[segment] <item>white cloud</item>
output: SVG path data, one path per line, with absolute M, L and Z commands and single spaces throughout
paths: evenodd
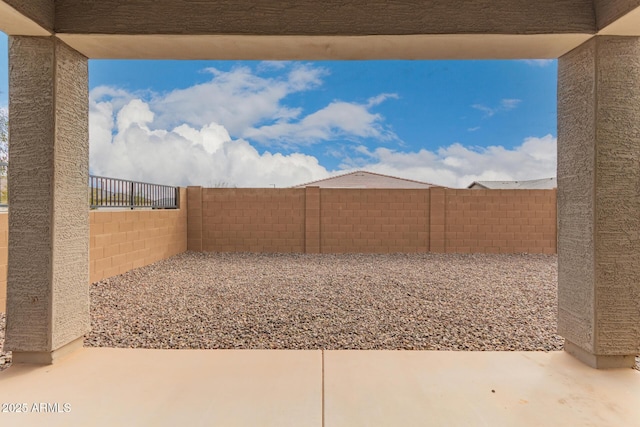
M 212 68 L 206 70 L 214 76 L 210 81 L 182 89 L 177 89 L 166 94 L 158 94 L 149 101 L 151 109 L 157 114 L 153 125 L 160 128 L 167 128 L 184 123 L 199 127 L 215 122 L 223 126 L 234 136 L 240 135 L 243 130 L 265 121 L 287 120 L 298 116 L 301 111 L 283 106 L 281 101 L 287 96 L 294 93 L 309 90 L 319 86 L 322 82 L 321 78 L 328 72 L 324 69 L 303 64 L 291 65 L 289 72 L 278 78 L 268 78 L 257 75 L 249 67 L 239 67 L 226 72 Z
M 368 157 L 368 162 L 363 164 L 360 168 L 380 173 L 424 181 L 446 186 L 463 188 L 478 180 L 525 180 L 556 176 L 556 138 L 551 135 L 526 138 L 520 146 L 510 149 L 499 146 L 472 149 L 456 143 L 433 152 L 425 149 L 415 152 L 399 152 L 384 147 L 371 151 L 359 149 L 359 153 L 364 154 Z
M 515 109 L 522 101 L 519 99 L 502 99 L 501 102 L 501 107 L 503 111 L 509 111 Z
M 370 108 L 379 105 L 388 99 L 399 99 L 398 95 L 394 93 L 384 93 L 377 96 L 370 98 L 369 99 L 366 106 Z
M 485 113 L 485 118 L 491 117 L 495 114 L 497 110 L 493 108 L 491 108 L 482 104 L 473 104 L 471 107 L 484 113 Z
M 383 120 L 382 115 L 371 113 L 366 106 L 348 102 L 336 101 L 296 122 L 283 121 L 275 124 L 262 126 L 258 128 L 249 128 L 242 133 L 243 137 L 263 143 L 277 141 L 277 145 L 283 146 L 300 145 L 307 145 L 338 138 L 348 139 L 353 138 L 375 138 L 379 140 L 391 140 L 397 138 L 394 133 L 383 126 Z
M 402 143 L 386 124 L 382 115 L 370 110 L 386 101 L 399 98 L 396 94 L 386 93 L 373 96 L 363 103 L 336 100 L 317 110 L 308 112 L 285 105 L 284 100 L 288 95 L 320 87 L 326 69 L 286 63 L 260 65 L 278 70 L 281 77 L 267 79 L 248 68 L 237 68 L 230 71 L 208 70 L 212 76 L 211 81 L 162 94 L 136 93 L 104 86 L 93 89 L 90 94 L 90 165 L 92 174 L 174 185 L 192 185 L 213 186 L 222 182 L 242 187 L 290 186 L 323 178 L 352 169 L 362 169 L 455 187 L 465 187 L 474 180 L 505 179 L 530 179 L 555 176 L 556 160 L 556 139 L 550 135 L 540 138 L 527 138 L 514 150 L 496 146 L 485 148 L 468 148 L 458 143 L 433 151 L 408 152 L 364 145 L 362 139 Z M 315 157 L 298 152 L 295 148 L 328 141 L 324 152 L 342 159 L 340 170 L 328 171 Z M 493 108 L 478 104 L 473 107 L 491 115 L 516 108 L 521 100 L 504 98 Z M 252 142 L 274 147 L 287 147 L 291 153 L 287 154 L 258 150 Z
M 264 62 L 258 65 L 258 73 L 247 67 L 239 67 L 227 72 L 212 68 L 204 70 L 212 76 L 210 81 L 164 93 L 131 93 L 122 89 L 103 86 L 93 89 L 90 94 L 90 112 L 91 170 L 94 174 L 178 185 L 212 185 L 222 181 L 239 186 L 284 186 L 326 177 L 330 174 L 314 157 L 299 153 L 284 154 L 258 151 L 250 142 L 257 142 L 266 146 L 287 147 L 292 151 L 298 146 L 341 138 L 350 144 L 369 137 L 386 140 L 397 138 L 383 123 L 383 117 L 369 110 L 390 98 L 397 98 L 396 94 L 383 94 L 372 97 L 364 104 L 335 101 L 324 107 L 304 114 L 303 109 L 286 106 L 283 99 L 292 94 L 311 90 L 320 86 L 327 70 L 309 65 L 283 62 Z M 278 71 L 278 77 L 269 78 L 259 75 L 260 69 Z
M 484 118 L 489 118 L 500 112 L 507 112 L 512 110 L 516 108 L 523 101 L 519 99 L 513 99 L 507 98 L 501 100 L 499 106 L 494 107 L 490 107 L 483 104 L 475 104 L 471 105 L 471 107 L 484 113 Z
M 199 128 L 184 124 L 170 130 L 150 129 L 148 125 L 153 121 L 154 115 L 149 105 L 137 98 L 126 104 L 116 115 L 112 105 L 107 102 L 91 103 L 90 118 L 90 164 L 92 174 L 174 185 L 192 185 L 213 186 L 222 182 L 242 187 L 289 186 L 294 183 L 305 182 L 323 178 L 329 174 L 314 157 L 298 153 L 287 155 L 266 152 L 261 154 L 247 141 L 240 139 L 232 140 L 225 128 L 219 124 L 211 123 Z
M 276 70 L 281 70 L 287 67 L 290 63 L 289 61 L 281 61 L 274 60 L 270 61 L 261 61 L 258 65 L 258 71 Z
M 150 126 L 159 129 L 166 129 L 185 124 L 198 128 L 213 123 L 223 126 L 232 137 L 250 139 L 266 146 L 287 147 L 312 144 L 338 137 L 347 139 L 372 137 L 382 140 L 396 139 L 395 135 L 384 125 L 382 116 L 373 113 L 369 110 L 388 99 L 398 98 L 396 94 L 380 94 L 369 99 L 366 104 L 336 101 L 317 111 L 304 115 L 303 109 L 286 106 L 283 102 L 288 95 L 318 88 L 322 83 L 322 78 L 329 73 L 326 69 L 303 64 L 275 62 L 263 62 L 257 67 L 278 68 L 281 77 L 273 78 L 262 77 L 247 67 L 238 67 L 227 72 L 212 68 L 205 70 L 213 75 L 211 81 L 163 94 L 155 94 L 149 101 L 150 108 L 156 115 Z M 128 102 L 134 97 L 121 90 L 110 90 L 103 87 L 94 95 L 97 100 L 111 96 Z
M 454 187 L 464 187 L 476 180 L 519 180 L 556 176 L 556 138 L 550 135 L 525 139 L 521 145 L 510 150 L 498 145 L 485 148 L 469 148 L 456 143 L 433 152 L 425 149 L 415 152 L 394 151 L 388 148 L 371 149 L 359 144 L 338 150 L 343 158 L 343 167 L 338 171 L 327 171 L 314 156 L 297 153 L 287 155 L 267 152 L 260 153 L 245 139 L 233 139 L 223 125 L 212 123 L 199 127 L 183 124 L 171 129 L 150 129 L 149 124 L 154 122 L 154 114 L 149 104 L 137 99 L 133 99 L 117 112 L 109 101 L 91 102 L 90 114 L 91 168 L 93 174 L 176 185 L 192 185 L 213 186 L 221 182 L 244 187 L 288 186 L 319 179 L 352 169 L 361 169 Z M 311 120 L 326 123 L 327 108 L 319 111 Z M 349 157 L 346 152 L 353 152 L 357 157 Z
M 545 67 L 549 66 L 554 63 L 555 60 L 551 59 L 531 59 L 527 60 L 521 60 L 528 65 L 538 67 Z

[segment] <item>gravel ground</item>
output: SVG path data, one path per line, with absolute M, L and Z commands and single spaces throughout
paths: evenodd
M 3 349 L 5 331 L 5 327 L 6 317 L 5 313 L 0 312 L 0 372 L 10 366 L 11 362 L 11 352 L 4 352 Z
M 92 314 L 92 332 L 84 341 L 87 346 L 166 348 L 337 349 L 529 350 L 559 350 L 563 341 L 555 334 L 557 263 L 555 256 L 427 255 L 382 255 L 218 254 L 187 253 L 91 286 Z
M 232 349 L 378 349 L 458 350 L 561 350 L 563 339 L 555 334 L 557 306 L 557 257 L 542 255 L 442 255 L 436 254 L 390 255 L 213 254 L 189 252 L 91 285 L 91 304 L 92 331 L 85 339 L 85 346 L 102 347 Z M 3 339 L 4 315 L 0 313 L 0 347 Z

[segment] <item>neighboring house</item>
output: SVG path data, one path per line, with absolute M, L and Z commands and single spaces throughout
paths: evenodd
M 548 178 L 532 180 L 518 181 L 475 181 L 466 188 L 471 189 L 553 189 L 557 188 L 557 180 L 554 176 L 553 178 Z
M 362 189 L 366 188 L 385 189 L 424 189 L 434 187 L 440 187 L 433 184 L 375 173 L 364 171 L 357 171 L 345 174 L 294 186 L 293 188 L 317 187 L 324 188 L 357 188 Z

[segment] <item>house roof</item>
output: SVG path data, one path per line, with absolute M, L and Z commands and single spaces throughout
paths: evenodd
M 532 180 L 514 181 L 475 181 L 466 188 L 473 189 L 546 189 L 552 189 L 557 188 L 557 179 L 554 177 L 548 178 Z
M 396 189 L 416 189 L 436 187 L 436 185 L 428 183 L 364 171 L 353 172 L 307 183 L 295 186 L 292 188 L 302 188 L 311 186 L 323 188 L 359 188 Z

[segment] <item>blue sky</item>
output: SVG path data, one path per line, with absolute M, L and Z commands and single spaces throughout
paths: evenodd
M 89 62 L 90 78 L 90 168 L 96 174 L 180 185 L 288 186 L 358 169 L 363 169 L 460 188 L 480 179 L 534 179 L 556 175 L 556 61 L 331 61 L 303 62 L 217 61 L 121 61 L 93 60 Z M 7 39 L 3 34 L 0 38 L 0 107 L 7 105 Z

